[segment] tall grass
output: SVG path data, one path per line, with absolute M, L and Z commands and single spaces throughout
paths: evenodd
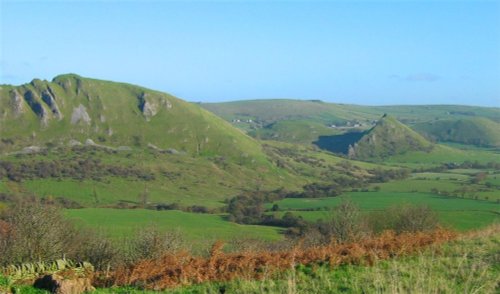
M 500 287 L 500 224 L 482 231 L 462 237 L 448 244 L 437 246 L 411 256 L 386 260 L 379 260 L 371 267 L 356 265 L 346 265 L 331 269 L 325 266 L 313 267 L 298 267 L 283 274 L 277 278 L 269 278 L 259 281 L 238 280 L 227 283 L 211 283 L 189 288 L 178 288 L 171 293 L 221 293 L 221 288 L 226 293 L 400 293 L 499 293 Z
M 138 286 L 144 289 L 160 290 L 182 285 L 195 284 L 212 281 L 230 281 L 236 279 L 246 279 L 269 280 L 275 275 L 285 271 L 290 271 L 292 275 L 298 274 L 295 269 L 298 266 L 316 267 L 322 265 L 332 268 L 348 264 L 356 264 L 361 265 L 372 264 L 380 259 L 386 259 L 391 257 L 407 255 L 430 245 L 448 241 L 456 237 L 454 233 L 439 229 L 432 232 L 403 233 L 398 235 L 393 232 L 388 231 L 379 236 L 366 239 L 353 243 L 339 244 L 333 243 L 329 245 L 303 248 L 299 247 L 283 251 L 267 251 L 228 253 L 222 252 L 223 243 L 215 243 L 208 258 L 192 256 L 188 253 L 182 253 L 168 254 L 160 258 L 146 259 L 132 266 L 119 269 L 101 281 L 102 285 Z M 286 287 L 293 293 L 296 282 L 290 280 Z

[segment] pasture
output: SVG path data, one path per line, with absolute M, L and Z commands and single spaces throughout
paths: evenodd
M 143 229 L 148 226 L 152 226 L 161 230 L 179 230 L 186 239 L 198 243 L 203 241 L 212 242 L 219 239 L 225 240 L 229 240 L 233 238 L 253 238 L 265 240 L 278 240 L 282 238 L 279 228 L 264 226 L 242 225 L 230 222 L 226 220 L 224 215 L 216 214 L 202 214 L 190 213 L 172 210 L 166 211 L 160 211 L 141 209 L 117 209 L 95 208 L 88 208 L 84 209 L 69 209 L 65 210 L 65 215 L 69 218 L 74 220 L 77 224 L 93 228 L 104 232 L 115 238 L 126 237 L 138 230 Z
M 492 223 L 500 221 L 500 204 L 489 201 L 440 196 L 428 193 L 380 192 L 350 192 L 338 197 L 314 198 L 288 198 L 268 204 L 268 208 L 277 203 L 280 210 L 279 216 L 286 211 L 291 211 L 293 214 L 302 216 L 307 221 L 313 221 L 326 218 L 330 216 L 329 210 L 337 206 L 344 199 L 349 199 L 358 205 L 363 213 L 380 210 L 396 205 L 412 204 L 419 205 L 427 205 L 438 213 L 439 218 L 442 224 L 458 230 L 465 230 L 483 227 Z

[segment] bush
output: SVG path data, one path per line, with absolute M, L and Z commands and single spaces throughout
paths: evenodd
M 62 215 L 56 207 L 42 205 L 39 201 L 27 202 L 22 201 L 17 203 L 3 213 L 2 217 L 3 223 L 0 233 L 0 264 L 18 263 L 36 261 L 50 261 L 61 258 L 65 255 L 75 255 L 82 241 L 82 236 L 75 227 L 70 224 Z
M 168 253 L 175 253 L 181 250 L 186 250 L 188 247 L 184 239 L 179 231 L 161 231 L 155 227 L 150 227 L 145 229 L 138 231 L 135 236 L 130 239 L 126 240 L 126 246 L 123 259 L 128 263 L 132 263 L 141 260 L 145 259 L 158 258 Z
M 427 231 L 435 229 L 439 224 L 437 214 L 429 207 L 425 205 L 397 205 L 399 206 L 394 206 L 379 212 L 371 213 L 367 218 L 366 222 L 370 227 L 373 232 L 377 233 L 386 230 L 395 230 L 397 233 L 408 232 Z
M 340 205 L 334 208 L 331 213 L 331 217 L 325 221 L 319 223 L 319 230 L 322 235 L 326 237 L 326 241 L 335 240 L 342 243 L 349 241 L 354 241 L 367 234 L 359 208 L 351 200 L 343 200 Z

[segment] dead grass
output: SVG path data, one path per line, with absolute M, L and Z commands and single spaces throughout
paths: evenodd
M 208 258 L 194 256 L 186 252 L 165 255 L 161 258 L 144 260 L 131 266 L 118 269 L 114 273 L 101 274 L 95 283 L 101 286 L 132 286 L 144 289 L 159 290 L 185 285 L 216 281 L 227 281 L 237 279 L 263 279 L 270 278 L 273 274 L 293 269 L 298 265 L 327 265 L 331 267 L 347 264 L 372 265 L 376 260 L 407 255 L 433 244 L 439 244 L 456 238 L 458 236 L 453 232 L 441 228 L 431 232 L 426 232 L 395 234 L 391 231 L 387 231 L 377 237 L 369 238 L 356 243 L 342 244 L 333 243 L 327 246 L 320 246 L 305 248 L 297 247 L 291 250 L 279 251 L 252 251 L 236 253 L 224 253 L 222 249 L 224 244 L 220 241 L 214 244 Z

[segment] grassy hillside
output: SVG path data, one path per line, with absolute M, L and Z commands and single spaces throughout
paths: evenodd
M 41 147 L 49 145 L 62 145 L 84 143 L 88 138 L 97 144 L 113 147 L 123 146 L 143 148 L 151 147 L 176 152 L 185 152 L 190 155 L 223 156 L 248 162 L 265 160 L 259 148 L 259 144 L 221 119 L 196 105 L 191 104 L 167 94 L 128 84 L 91 79 L 71 74 L 56 77 L 51 82 L 38 80 L 17 87 L 2 85 L 0 91 L 0 122 L 1 126 L 0 133 L 1 138 L 0 151 L 14 151 L 27 146 L 35 145 Z
M 415 122 L 432 120 L 438 118 L 456 118 L 485 117 L 498 121 L 500 116 L 500 108 L 453 105 L 405 105 L 383 106 L 370 106 L 330 103 L 314 100 L 268 99 L 270 100 L 254 100 L 214 103 L 202 103 L 201 106 L 215 113 L 228 120 L 237 119 L 245 119 L 247 118 L 268 123 L 282 120 L 303 119 L 305 118 L 317 121 L 327 121 L 333 123 L 345 120 L 371 120 L 376 119 L 385 113 L 389 114 L 406 123 L 411 121 Z
M 454 120 L 476 118 L 486 118 L 500 123 L 500 108 L 451 105 L 421 105 L 369 106 L 328 103 L 316 100 L 303 100 L 273 99 L 271 100 L 253 100 L 218 103 L 202 103 L 201 106 L 231 122 L 236 126 L 246 131 L 252 131 L 251 134 L 263 139 L 270 139 L 296 143 L 311 143 L 319 140 L 321 136 L 327 136 L 340 133 L 349 132 L 355 129 L 365 130 L 371 128 L 378 118 L 386 113 L 407 125 L 411 126 L 415 124 L 445 119 Z
M 308 144 L 316 140 L 320 136 L 331 136 L 341 134 L 342 131 L 329 127 L 324 124 L 316 122 L 304 120 L 284 120 L 272 123 L 262 128 L 257 128 L 249 132 L 250 135 L 258 139 L 267 140 L 275 140 L 294 143 Z
M 319 122 L 339 123 L 346 120 L 357 119 L 363 119 L 370 115 L 352 113 L 341 105 L 337 104 L 333 104 L 315 100 L 310 101 L 283 99 L 276 99 L 272 100 L 253 100 L 218 103 L 202 103 L 201 106 L 228 120 L 238 119 L 243 120 L 251 119 L 255 122 L 265 125 L 274 122 L 284 120 L 290 120 L 307 119 Z M 376 113 L 370 116 L 376 118 Z
M 362 159 L 378 159 L 400 154 L 404 154 L 410 151 L 431 151 L 433 147 L 431 143 L 417 133 L 390 116 L 384 115 L 373 128 L 368 131 L 359 140 L 354 143 L 348 151 L 348 155 L 353 158 Z
M 38 80 L 19 86 L 2 85 L 0 89 L 0 162 L 6 169 L 0 168 L 0 192 L 17 195 L 34 195 L 51 199 L 60 197 L 74 201 L 83 206 L 103 206 L 121 203 L 138 203 L 138 196 L 147 191 L 149 202 L 218 207 L 223 205 L 222 201 L 239 193 L 243 190 L 274 189 L 285 186 L 293 190 L 308 181 L 274 165 L 263 151 L 260 143 L 229 123 L 200 107 L 167 94 L 128 84 L 91 79 L 72 74 L 57 76 L 51 82 Z M 3 174 L 3 170 L 12 170 L 12 166 L 17 166 L 19 176 Z M 31 175 L 22 177 L 27 165 L 31 168 Z M 113 173 L 124 170 L 125 175 Z M 132 170 L 135 176 L 126 175 Z M 68 176 L 68 170 L 74 171 Z
M 484 118 L 467 118 L 469 119 L 445 120 L 440 120 L 416 124 L 413 128 L 423 134 L 437 141 L 444 142 L 452 142 L 475 145 L 482 146 L 500 147 L 500 123 Z

